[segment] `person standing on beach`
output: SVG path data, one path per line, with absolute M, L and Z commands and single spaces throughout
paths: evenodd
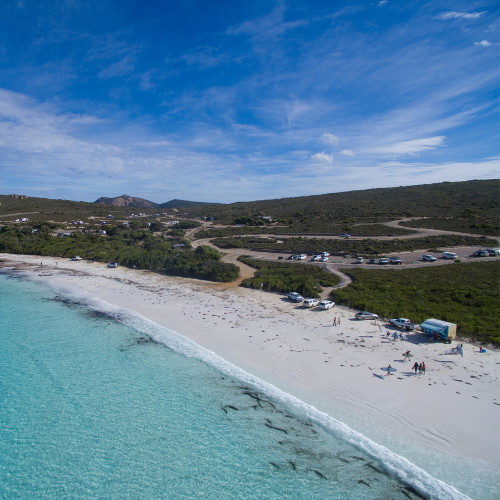
M 417 373 L 418 367 L 418 365 L 419 367 L 418 362 L 414 362 L 416 363 L 413 365 L 414 372 L 415 370 L 415 376 Z
M 334 317 L 333 322 L 333 326 L 336 326 L 336 317 Z
M 338 324 L 340 327 L 340 319 L 342 318 L 338 317 Z
M 390 363 L 387 368 L 387 375 L 390 375 L 391 367 Z
M 422 369 L 422 363 L 420 363 L 418 367 L 419 375 L 421 375 Z
M 424 361 L 422 364 L 422 374 L 426 375 L 425 374 L 425 369 L 426 367 Z

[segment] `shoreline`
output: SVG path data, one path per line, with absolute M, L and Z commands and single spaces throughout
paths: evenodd
M 445 344 L 420 343 L 417 334 L 410 334 L 408 341 L 391 341 L 385 338 L 385 328 L 368 321 L 356 321 L 352 310 L 339 306 L 327 311 L 309 310 L 291 303 L 276 294 L 183 278 L 170 277 L 126 268 L 109 269 L 102 263 L 71 262 L 61 258 L 3 254 L 1 267 L 14 267 L 36 272 L 38 279 L 63 286 L 75 287 L 113 305 L 136 312 L 156 323 L 179 333 L 241 368 L 325 412 L 376 442 L 432 473 L 419 462 L 428 461 L 430 456 L 446 458 L 457 466 L 476 463 L 489 474 L 500 466 L 500 437 L 498 431 L 500 416 L 500 399 L 499 380 L 500 352 L 488 350 L 480 355 L 471 344 L 464 343 L 464 358 L 442 354 L 451 347 Z M 427 363 L 426 375 L 413 375 L 411 368 L 414 359 Z M 402 363 L 402 353 L 409 349 L 415 355 L 411 362 Z M 387 377 L 385 368 L 390 363 L 398 371 Z M 332 326 L 334 316 L 341 319 L 341 326 Z M 490 477 L 491 482 L 498 488 L 497 478 Z M 424 451 L 417 453 L 411 446 Z

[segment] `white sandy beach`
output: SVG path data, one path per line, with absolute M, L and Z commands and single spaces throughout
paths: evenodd
M 427 342 L 425 335 L 410 334 L 407 342 L 386 339 L 384 323 L 376 324 L 370 321 L 355 321 L 353 310 L 339 306 L 327 311 L 309 310 L 291 303 L 280 295 L 181 278 L 173 278 L 126 268 L 109 269 L 102 263 L 71 262 L 66 259 L 2 254 L 3 266 L 26 268 L 46 280 L 85 291 L 111 304 L 133 310 L 157 323 L 184 335 L 236 365 L 316 406 L 377 442 L 412 460 L 411 442 L 439 457 L 453 457 L 458 462 L 481 461 L 486 469 L 497 470 L 500 465 L 500 353 L 494 349 L 480 354 L 476 345 L 464 344 L 464 357 L 443 354 L 451 348 L 447 344 Z M 426 364 L 426 375 L 415 375 L 411 368 L 415 360 Z M 409 349 L 414 357 L 410 362 L 403 362 L 403 352 Z M 398 370 L 390 377 L 384 369 L 389 364 Z M 340 326 L 332 326 L 333 317 L 341 318 Z

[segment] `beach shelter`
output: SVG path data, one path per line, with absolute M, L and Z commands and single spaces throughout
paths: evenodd
M 435 338 L 439 337 L 439 338 L 447 340 L 450 340 L 456 337 L 456 333 L 457 325 L 452 323 L 447 322 L 435 319 L 428 319 L 420 324 L 421 331 Z

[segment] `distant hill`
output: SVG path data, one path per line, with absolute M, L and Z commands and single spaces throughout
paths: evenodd
M 153 202 L 146 200 L 142 198 L 132 197 L 127 194 L 113 198 L 102 197 L 95 201 L 94 203 L 102 205 L 107 205 L 123 207 L 129 206 L 139 208 L 157 208 L 159 205 Z
M 142 208 L 163 208 L 167 209 L 172 208 L 182 208 L 200 206 L 210 204 L 205 202 L 198 202 L 176 199 L 163 203 L 159 204 L 142 198 L 134 197 L 127 195 L 122 195 L 114 198 L 102 197 L 95 201 L 96 204 L 112 206 Z
M 174 200 L 169 201 L 158 205 L 158 208 L 175 208 L 192 207 L 205 205 L 209 205 L 211 203 L 203 202 L 195 202 L 191 201 L 174 199 Z

